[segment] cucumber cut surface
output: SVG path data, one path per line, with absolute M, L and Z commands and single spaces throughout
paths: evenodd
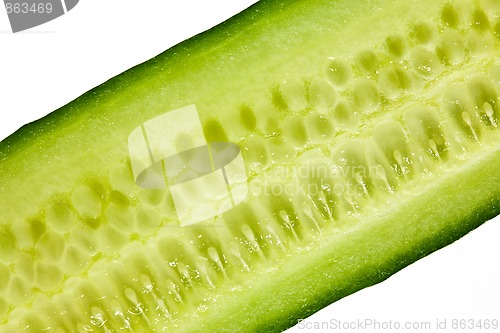
M 102 86 L 42 121 L 24 129 L 1 144 L 2 212 L 2 260 L 9 273 L 9 287 L 5 292 L 4 329 L 15 331 L 29 323 L 35 333 L 50 325 L 62 331 L 85 330 L 86 325 L 103 332 L 128 325 L 136 331 L 149 331 L 166 327 L 180 331 L 279 331 L 334 300 L 382 280 L 413 261 L 457 239 L 498 212 L 499 196 L 498 86 L 499 82 L 497 19 L 499 6 L 494 2 L 431 2 L 423 9 L 387 1 L 352 4 L 320 2 L 313 5 L 297 1 L 283 6 L 277 2 L 264 2 L 220 28 L 180 46 Z M 128 160 L 127 137 L 136 126 L 164 112 L 192 103 L 197 104 L 207 141 L 235 142 L 243 149 L 251 193 L 245 203 L 220 218 L 215 226 L 179 228 L 172 201 L 167 192 L 141 189 L 134 182 Z M 201 87 L 201 78 L 221 83 L 215 87 Z M 228 38 L 218 38 L 226 31 L 238 31 Z M 30 192 L 15 190 L 30 183 Z M 98 131 L 101 136 L 98 146 L 94 140 Z M 62 308 L 71 314 L 61 317 Z M 73 149 L 84 153 L 74 157 Z M 248 63 L 257 54 L 259 61 Z

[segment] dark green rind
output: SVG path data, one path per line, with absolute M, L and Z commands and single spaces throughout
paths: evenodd
M 500 149 L 496 148 L 474 161 L 470 161 L 450 176 L 442 178 L 420 193 L 408 193 L 402 197 L 393 199 L 387 203 L 398 207 L 385 216 L 376 216 L 360 222 L 362 226 L 348 233 L 341 234 L 326 241 L 312 251 L 306 251 L 287 262 L 286 268 L 268 276 L 262 275 L 249 282 L 243 290 L 236 292 L 228 299 L 219 300 L 206 314 L 194 319 L 181 328 L 180 332 L 279 332 L 297 324 L 299 318 L 305 318 L 331 303 L 362 289 L 381 282 L 410 264 L 457 240 L 500 213 Z M 246 303 L 235 306 L 244 298 Z

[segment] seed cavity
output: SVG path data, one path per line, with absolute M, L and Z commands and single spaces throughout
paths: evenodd
M 64 252 L 65 246 L 65 239 L 61 235 L 56 232 L 52 230 L 48 230 L 40 239 L 35 248 L 35 254 L 39 260 L 49 260 L 53 262 L 58 261 Z
M 335 59 L 330 61 L 328 68 L 328 76 L 333 83 L 339 87 L 346 85 L 352 76 L 352 72 L 350 66 L 347 62 L 340 60 Z
M 308 135 L 303 119 L 299 116 L 292 116 L 294 117 L 289 117 L 285 119 L 284 124 L 284 129 L 286 138 L 298 145 L 305 145 L 308 139 Z
M 496 113 L 491 104 L 487 102 L 485 102 L 483 106 L 483 109 L 485 112 L 491 125 L 496 128 L 497 127 L 498 127 L 497 119 L 495 115 L 496 115 Z
M 331 137 L 334 133 L 334 129 L 333 125 L 330 120 L 330 118 L 324 115 L 320 114 L 313 113 L 308 115 L 306 119 L 306 123 L 307 133 L 311 133 L 310 135 L 311 139 L 317 142 L 321 142 Z
M 459 16 L 457 11 L 453 3 L 446 3 L 443 7 L 441 11 L 441 19 L 445 25 L 446 25 L 452 28 L 457 28 L 459 24 Z
M 364 112 L 369 113 L 373 111 L 378 107 L 380 100 L 380 94 L 374 82 L 368 79 L 364 78 L 365 79 L 359 79 L 354 83 L 353 92 L 355 101 L 359 108 Z
M 73 192 L 71 198 L 72 203 L 74 207 L 78 213 L 82 218 L 90 219 L 94 219 L 98 218 L 101 214 L 102 206 L 101 199 L 95 191 L 89 187 L 85 185 L 79 185 Z
M 358 58 L 358 62 L 362 70 L 364 70 L 368 75 L 372 75 L 375 74 L 379 66 L 379 61 L 377 55 L 372 51 L 368 50 L 359 54 Z
M 307 105 L 306 90 L 305 83 L 297 80 L 289 81 L 284 82 L 281 86 L 282 97 L 286 104 L 288 109 L 293 112 L 297 112 L 301 111 L 305 109 Z
M 409 35 L 412 40 L 417 44 L 424 44 L 428 43 L 432 41 L 434 37 L 434 30 L 432 26 L 430 24 L 422 22 L 417 22 L 419 23 L 415 23 L 410 26 L 410 31 Z
M 471 22 L 472 27 L 475 29 L 480 31 L 484 31 L 490 28 L 490 25 L 489 20 L 485 12 L 481 9 L 477 8 L 478 9 L 475 9 L 472 15 Z
M 495 88 L 491 82 L 488 78 L 483 76 L 472 78 L 469 84 L 469 88 L 471 92 L 471 95 L 475 97 L 475 107 L 479 117 L 484 125 L 496 127 L 498 119 L 497 105 L 498 103 L 498 96 Z
M 245 128 L 250 131 L 254 131 L 256 127 L 257 122 L 254 111 L 253 112 L 252 108 L 246 105 L 242 105 L 240 109 L 240 113 L 239 111 L 241 121 Z
M 243 141 L 241 146 L 242 152 L 244 158 L 251 166 L 254 161 L 259 164 L 259 169 L 263 167 L 267 164 L 269 158 L 267 149 L 264 140 L 261 136 L 257 135 L 251 134 Z
M 400 123 L 393 121 L 387 121 L 378 125 L 374 130 L 374 136 L 375 140 L 382 151 L 384 153 L 387 160 L 397 175 L 402 176 L 406 179 L 408 175 L 412 171 L 411 158 L 408 148 L 407 143 L 406 135 Z
M 407 46 L 406 47 L 406 42 L 405 38 L 399 35 L 390 35 L 386 40 L 386 46 L 388 53 L 397 59 L 402 57 L 405 55 Z
M 413 79 L 407 68 L 402 65 L 398 64 L 392 64 L 383 69 L 381 73 L 380 78 L 381 88 L 384 89 L 384 94 L 392 98 L 397 98 L 404 91 L 408 90 L 412 88 L 412 84 Z
M 356 126 L 360 122 L 360 117 L 353 104 L 353 103 L 348 100 L 344 100 L 337 104 L 334 110 L 332 115 L 334 122 L 334 126 L 338 128 L 343 130 L 347 130 Z
M 436 111 L 429 108 L 416 108 L 406 112 L 405 117 L 405 122 L 411 136 L 416 140 L 426 153 L 436 160 L 442 160 L 446 159 L 448 150 L 447 146 L 448 144 L 442 131 L 439 124 L 439 121 L 435 115 Z
M 290 109 L 285 98 L 282 92 L 279 87 L 275 87 L 272 91 L 272 105 L 280 112 L 286 112 Z
M 334 176 L 334 181 L 337 185 L 335 190 L 337 196 L 347 201 L 349 208 L 357 211 L 359 204 L 359 198 L 368 195 L 374 187 L 371 181 L 372 173 L 376 171 L 372 169 L 366 160 L 365 145 L 361 141 L 352 140 L 339 146 L 333 158 Z
M 336 92 L 332 86 L 329 82 L 323 79 L 315 78 L 310 81 L 309 87 L 309 93 L 308 93 L 311 106 L 316 109 L 320 112 L 324 113 L 328 113 L 335 104 L 338 97 Z
M 436 49 L 436 53 L 441 62 L 445 65 L 450 66 L 455 66 L 462 62 L 465 58 L 466 50 L 462 36 L 457 31 L 451 30 L 446 30 L 441 34 L 439 43 Z
M 295 241 L 300 242 L 300 239 L 295 229 L 295 224 L 294 219 L 293 221 L 285 210 L 280 210 L 278 216 L 279 214 L 279 217 L 284 223 L 285 228 L 292 234 L 295 240 Z
M 7 225 L 0 225 L 0 244 L 3 244 L 0 248 L 0 254 L 2 258 L 8 259 L 12 258 L 15 253 L 17 249 L 17 243 L 16 238 L 14 234 L 10 225 L 6 224 Z
M 412 50 L 410 57 L 410 61 L 413 68 L 417 70 L 419 74 L 429 78 L 433 78 L 439 74 L 441 69 L 441 64 L 436 54 L 424 48 L 419 47 Z
M 204 125 L 204 132 L 207 142 L 227 142 L 228 138 L 225 130 L 224 127 L 221 122 L 215 119 L 212 119 L 207 121 Z M 182 151 L 182 149 L 181 149 L 177 151 Z

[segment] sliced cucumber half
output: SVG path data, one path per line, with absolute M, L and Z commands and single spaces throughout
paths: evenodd
M 499 8 L 495 2 L 425 2 L 425 6 L 384 1 L 355 3 L 294 2 L 285 7 L 271 1 L 260 3 L 228 23 L 175 48 L 109 82 L 44 119 L 17 132 L 0 144 L 2 195 L 2 260 L 8 281 L 2 297 L 6 304 L 2 324 L 7 333 L 28 326 L 33 333 L 51 326 L 55 331 L 114 330 L 128 326 L 136 332 L 167 328 L 190 332 L 278 331 L 339 298 L 380 281 L 414 261 L 446 245 L 499 213 L 498 90 L 499 80 L 497 20 Z M 127 138 L 134 129 L 161 114 L 195 103 L 206 142 L 231 142 L 241 147 L 249 191 L 244 202 L 214 219 L 186 228 L 181 228 L 175 203 L 168 191 L 145 189 L 138 186 L 132 172 Z M 207 87 L 206 80 L 218 83 Z

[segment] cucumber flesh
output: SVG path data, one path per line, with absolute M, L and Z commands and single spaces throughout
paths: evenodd
M 261 2 L 236 18 L 125 73 L 38 122 L 24 128 L 0 144 L 0 207 L 3 213 L 0 234 L 0 269 L 3 288 L 0 292 L 1 331 L 9 332 L 39 332 L 49 327 L 55 332 L 118 331 L 150 332 L 165 329 L 181 332 L 266 332 L 282 330 L 329 303 L 382 280 L 407 265 L 453 241 L 500 212 L 500 146 L 498 124 L 500 6 L 495 1 L 478 1 L 399 3 L 394 1 L 326 2 L 296 1 L 284 6 L 275 1 Z M 234 142 L 241 146 L 249 180 L 249 196 L 244 203 L 210 223 L 181 229 L 168 191 L 142 189 L 135 184 L 128 155 L 127 137 L 135 128 L 151 118 L 189 104 L 197 105 L 207 142 Z

